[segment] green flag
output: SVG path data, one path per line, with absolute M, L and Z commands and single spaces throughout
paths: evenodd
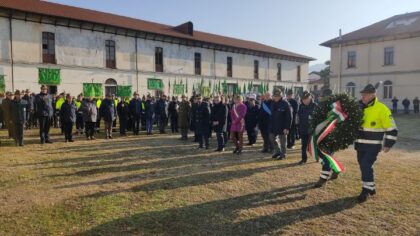
M 132 86 L 122 86 L 118 85 L 117 87 L 116 96 L 121 97 L 131 97 L 132 91 Z
M 98 98 L 103 96 L 102 85 L 101 83 L 83 83 L 83 95 L 86 97 L 96 97 Z
M 39 76 L 38 81 L 39 84 L 50 85 L 58 85 L 61 83 L 60 70 L 60 69 L 39 68 L 38 68 L 38 72 Z
M 185 93 L 188 94 L 188 78 L 186 78 L 186 84 L 185 89 Z
M 4 94 L 5 92 L 5 80 L 4 75 L 0 75 L 0 94 Z
M 149 78 L 147 81 L 148 89 L 151 90 L 163 90 L 163 84 L 162 80 L 153 78 Z
M 184 91 L 184 85 L 182 84 L 176 84 L 175 83 L 174 88 L 173 94 L 176 95 L 182 95 Z

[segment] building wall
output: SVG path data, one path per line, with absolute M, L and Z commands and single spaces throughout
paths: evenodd
M 347 83 L 352 82 L 356 84 L 356 96 L 359 96 L 358 92 L 369 83 L 374 84 L 387 81 L 391 81 L 393 86 L 393 95 L 401 100 L 407 97 L 411 100 L 420 95 L 418 91 L 420 90 L 420 37 L 415 38 L 401 39 L 388 41 L 374 42 L 365 44 L 346 46 L 342 46 L 341 86 L 338 85 L 339 59 L 339 48 L 335 47 L 331 49 L 331 88 L 336 91 L 341 87 L 341 91 L 345 91 Z M 384 66 L 384 47 L 394 47 L 394 65 Z M 356 51 L 357 56 L 355 68 L 347 68 L 347 51 Z M 391 104 L 391 99 L 383 99 L 383 88 L 382 83 L 378 90 L 378 97 L 390 106 Z
M 195 81 L 199 83 L 203 77 L 207 81 L 218 79 L 227 80 L 227 82 L 243 84 L 253 79 L 254 60 L 259 60 L 259 79 L 254 82 L 272 80 L 271 89 L 277 82 L 277 63 L 282 63 L 282 80 L 289 86 L 306 86 L 306 83 L 297 83 L 297 66 L 301 65 L 301 82 L 307 82 L 308 63 L 295 62 L 235 53 L 231 53 L 143 39 L 137 39 L 137 54 L 138 84 L 136 69 L 136 43 L 134 38 L 99 32 L 16 20 L 12 20 L 13 36 L 14 82 L 14 89 L 24 89 L 28 88 L 34 91 L 39 91 L 38 76 L 38 68 L 60 68 L 62 81 L 58 88 L 59 92 L 65 91 L 74 94 L 82 92 L 82 84 L 88 82 L 103 83 L 110 78 L 115 79 L 119 85 L 132 85 L 134 90 L 138 88 L 141 95 L 151 91 L 147 91 L 147 78 L 159 78 L 163 80 L 167 90 L 169 81 L 182 79 L 184 84 L 188 78 L 189 94 Z M 0 74 L 5 74 L 7 90 L 12 90 L 10 57 L 9 22 L 8 18 L 0 18 Z M 42 64 L 42 32 L 50 32 L 55 33 L 55 48 L 57 64 Z M 114 40 L 116 44 L 116 69 L 105 68 L 105 40 Z M 155 72 L 155 47 L 163 47 L 164 73 Z M 196 52 L 201 53 L 201 75 L 194 75 L 194 56 Z M 233 57 L 233 78 L 227 78 L 227 56 Z

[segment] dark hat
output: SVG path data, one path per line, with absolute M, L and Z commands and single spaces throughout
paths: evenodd
M 362 93 L 375 93 L 376 91 L 375 85 L 374 87 L 372 84 L 367 84 L 369 85 L 366 85 L 364 89 L 359 92 Z
M 293 95 L 293 91 L 291 89 L 287 91 L 287 95 Z
M 324 89 L 322 92 L 322 95 L 321 96 L 323 97 L 332 95 L 332 90 L 327 88 L 328 89 Z
M 302 99 L 305 99 L 311 96 L 311 93 L 310 92 L 305 90 L 302 95 Z
M 19 95 L 20 97 L 21 93 L 19 90 L 16 90 L 14 94 L 15 96 L 18 95 Z
M 275 91 L 274 89 L 273 96 L 281 96 L 282 94 L 280 90 L 276 89 Z

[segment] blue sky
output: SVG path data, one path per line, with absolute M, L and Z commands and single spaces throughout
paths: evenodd
M 197 30 L 264 43 L 271 46 L 317 58 L 311 65 L 325 62 L 330 56 L 328 48 L 319 46 L 319 44 L 337 36 L 340 27 L 344 34 L 392 16 L 409 12 L 420 11 L 420 0 L 353 0 L 349 1 L 337 0 L 255 0 L 133 0 L 51 0 L 54 2 L 103 11 L 170 25 L 177 25 L 189 21 L 193 21 L 195 30 Z

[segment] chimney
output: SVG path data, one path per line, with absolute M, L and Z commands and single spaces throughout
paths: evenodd
M 190 20 L 189 22 L 187 22 L 173 28 L 174 29 L 182 33 L 191 35 L 192 37 L 193 33 L 193 24 Z

